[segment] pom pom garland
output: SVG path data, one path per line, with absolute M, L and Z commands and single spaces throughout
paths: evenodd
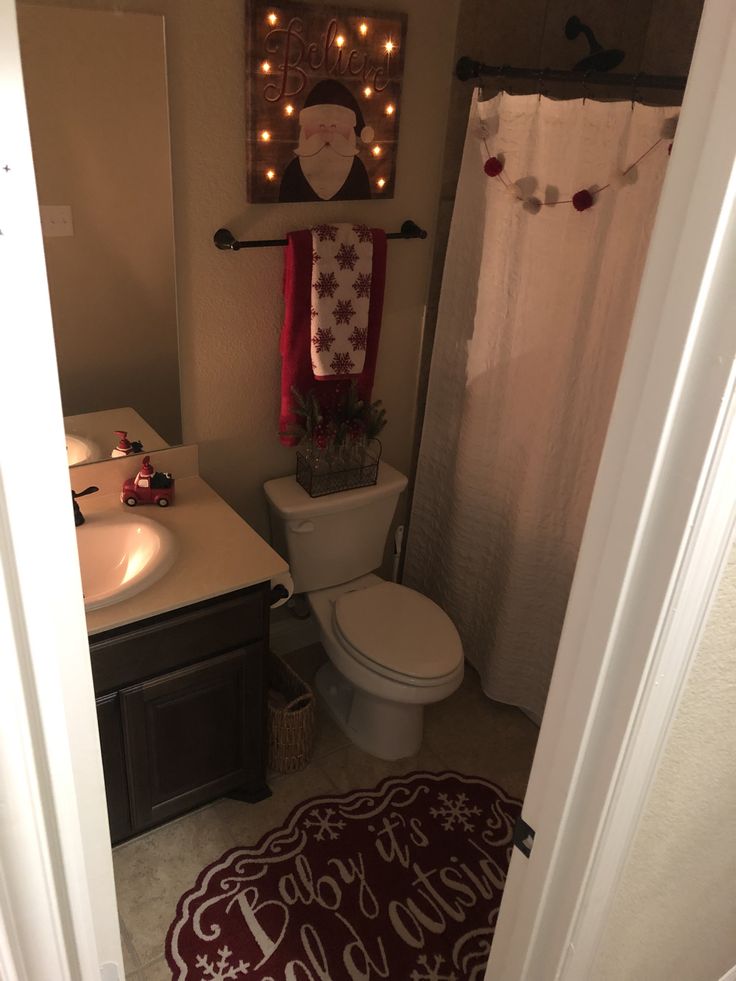
M 542 204 L 541 200 L 533 195 L 526 198 L 523 202 L 523 206 L 524 210 L 531 214 L 537 214 L 541 210 Z
M 586 189 L 582 189 L 574 194 L 572 198 L 572 203 L 574 207 L 579 213 L 592 207 L 594 200 L 593 195 Z
M 583 188 L 567 199 L 561 201 L 556 195 L 554 200 L 542 201 L 529 191 L 538 184 L 536 179 L 529 177 L 514 182 L 506 176 L 500 179 L 500 183 L 504 190 L 520 201 L 524 210 L 531 214 L 536 214 L 545 206 L 553 206 L 561 204 L 571 204 L 580 213 L 594 206 L 599 193 L 611 189 L 619 189 L 638 180 L 638 166 L 642 160 L 655 150 L 659 144 L 667 142 L 664 137 L 660 137 L 631 164 L 625 169 L 616 168 L 605 185 L 591 185 L 591 189 Z M 484 164 L 484 172 L 490 177 L 499 177 L 506 167 L 503 157 L 489 155 Z M 672 150 L 672 143 L 668 144 L 668 156 Z M 484 137 L 483 141 L 486 146 L 486 151 L 490 153 Z
M 487 159 L 484 165 L 484 172 L 490 177 L 497 177 L 503 170 L 504 166 L 502 161 L 495 156 L 492 156 Z

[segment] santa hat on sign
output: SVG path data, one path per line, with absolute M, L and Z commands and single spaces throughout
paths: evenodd
M 319 123 L 321 115 L 325 109 L 338 109 L 344 111 L 346 122 L 355 129 L 356 137 L 364 143 L 370 143 L 374 137 L 374 129 L 366 124 L 360 108 L 356 100 L 349 90 L 339 82 L 333 79 L 327 79 L 321 81 L 314 86 L 306 100 L 304 106 L 299 115 L 299 125 L 303 126 L 311 122 Z

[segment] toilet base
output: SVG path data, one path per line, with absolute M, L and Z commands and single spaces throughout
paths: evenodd
M 332 663 L 328 662 L 319 669 L 315 678 L 315 685 L 331 716 L 339 727 L 357 747 L 381 760 L 392 761 L 416 755 L 422 744 L 424 706 L 420 704 L 408 704 L 389 701 L 358 689 L 343 676 Z

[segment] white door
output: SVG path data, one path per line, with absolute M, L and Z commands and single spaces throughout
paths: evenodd
M 0 977 L 5 981 L 76 981 L 99 978 L 112 981 L 123 976 L 105 798 L 81 585 L 78 569 L 63 424 L 39 214 L 25 104 L 13 0 L 0 0 L 0 344 L 0 709 Z
M 672 158 L 663 189 L 618 392 L 588 518 L 523 813 L 535 836 L 529 859 L 515 848 L 486 976 L 494 981 L 590 981 L 593 959 L 613 892 L 630 844 L 697 641 L 733 529 L 736 476 L 736 414 L 734 406 L 736 214 L 734 210 L 736 143 L 733 94 L 736 90 L 736 7 L 731 0 L 706 1 Z

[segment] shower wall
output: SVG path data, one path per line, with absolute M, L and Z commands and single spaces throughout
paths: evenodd
M 511 0 L 461 0 L 456 43 L 456 59 L 465 55 L 492 65 L 506 64 L 520 67 L 569 69 L 589 51 L 584 36 L 570 42 L 563 33 L 566 20 L 574 13 L 591 27 L 603 47 L 620 48 L 627 55 L 616 71 L 626 74 L 638 73 L 687 75 L 704 0 L 621 0 L 615 4 L 607 0 Z M 415 454 L 418 448 L 444 261 L 473 84 L 452 79 L 452 83 L 438 219 L 420 366 Z M 564 85 L 557 84 L 552 94 L 580 96 L 579 88 L 566 92 Z M 679 99 L 666 91 L 660 98 L 661 104 L 675 104 Z M 621 90 L 607 90 L 597 87 L 598 95 L 621 97 Z M 536 91 L 536 83 L 525 88 L 516 83 L 513 91 Z M 485 92 L 492 95 L 496 90 L 488 79 Z

